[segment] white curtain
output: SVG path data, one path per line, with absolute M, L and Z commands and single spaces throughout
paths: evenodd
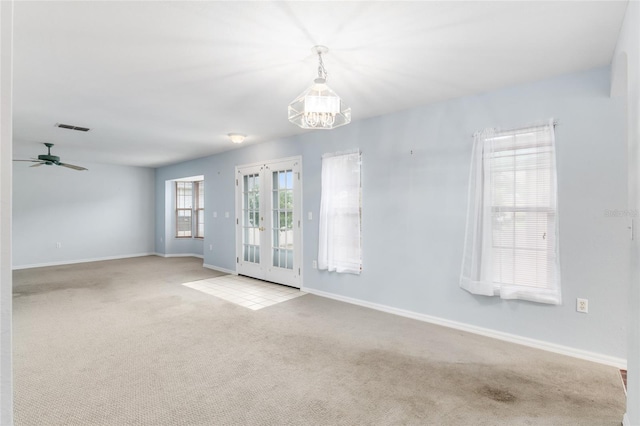
M 361 252 L 361 207 L 361 156 L 359 152 L 348 152 L 350 153 L 326 154 L 322 157 L 321 202 L 319 220 L 319 239 L 318 268 L 341 273 L 360 274 L 362 261 Z
M 468 198 L 468 210 L 463 263 L 460 282 L 462 288 L 474 294 L 490 296 L 499 296 L 504 299 L 519 299 L 552 304 L 561 304 L 559 255 L 558 251 L 557 182 L 555 150 L 554 124 L 551 120 L 548 124 L 507 131 L 488 129 L 474 136 Z

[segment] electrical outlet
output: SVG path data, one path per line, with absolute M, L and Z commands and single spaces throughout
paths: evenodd
M 217 211 L 214 211 L 213 213 L 213 217 L 216 218 L 217 218 Z
M 230 213 L 229 212 L 225 212 L 225 218 L 229 218 L 230 217 Z
M 317 269 L 317 262 L 318 261 L 314 260 L 312 262 L 312 267 L 313 269 Z
M 62 246 L 61 242 L 56 242 L 56 248 L 60 249 Z
M 313 215 L 311 211 L 309 211 L 308 214 L 308 220 L 311 220 L 309 221 L 313 220 Z
M 209 250 L 212 251 L 213 250 L 213 246 L 211 243 L 209 246 Z
M 585 299 L 577 298 L 577 303 L 576 308 L 577 312 L 586 313 L 588 313 L 588 299 Z

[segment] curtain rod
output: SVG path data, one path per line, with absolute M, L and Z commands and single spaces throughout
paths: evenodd
M 362 154 L 362 151 L 358 148 L 354 148 L 348 150 L 326 153 L 321 156 L 321 158 L 327 158 L 337 156 L 353 154 Z
M 482 131 L 478 131 L 474 132 L 471 136 L 474 137 L 479 134 L 487 130 L 492 130 L 496 132 L 510 132 L 532 128 L 538 127 L 542 127 L 546 125 L 546 123 L 542 123 L 544 124 L 533 124 L 526 126 L 510 128 L 504 129 L 497 127 L 483 129 Z M 558 120 L 554 120 L 553 122 L 553 126 L 554 128 L 558 126 L 560 124 Z

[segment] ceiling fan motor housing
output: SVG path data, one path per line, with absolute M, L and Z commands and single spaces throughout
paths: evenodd
M 39 155 L 38 156 L 39 160 L 47 162 L 47 164 L 53 163 L 58 164 L 60 160 L 60 157 L 52 155 L 45 154 Z

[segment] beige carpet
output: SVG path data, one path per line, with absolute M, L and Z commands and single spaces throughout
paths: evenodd
M 220 274 L 201 268 L 201 259 L 145 257 L 141 258 L 15 271 L 14 308 L 15 425 L 338 425 L 620 425 L 625 399 L 617 369 L 552 354 L 309 295 L 254 311 L 180 285 Z

